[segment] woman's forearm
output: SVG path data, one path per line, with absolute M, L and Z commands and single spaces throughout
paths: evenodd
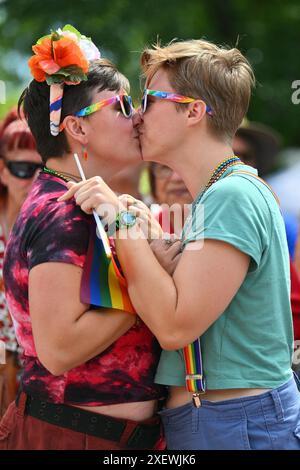
M 138 314 L 157 338 L 163 348 L 172 341 L 172 337 L 176 334 L 176 318 L 177 290 L 172 278 L 161 266 L 155 257 L 147 241 L 141 237 L 137 239 L 130 239 L 130 228 L 127 237 L 125 238 L 126 233 L 121 234 L 116 241 L 117 253 L 128 284 L 128 289 L 131 300 Z

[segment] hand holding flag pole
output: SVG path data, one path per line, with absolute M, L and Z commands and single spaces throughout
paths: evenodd
M 98 229 L 99 235 L 103 243 L 104 248 L 107 258 L 111 258 L 112 256 L 111 250 L 108 239 L 107 235 L 104 229 L 101 221 L 99 216 L 95 210 L 93 210 L 93 215 Z M 86 181 L 86 178 L 84 174 L 83 169 L 79 160 L 78 154 L 74 152 L 74 158 L 80 174 L 82 181 Z

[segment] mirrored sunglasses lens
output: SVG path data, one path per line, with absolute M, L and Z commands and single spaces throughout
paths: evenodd
M 125 117 L 131 117 L 132 113 L 132 106 L 131 97 L 124 95 L 121 102 L 122 103 L 122 107 L 123 113 Z
M 141 101 L 141 108 L 143 113 L 145 113 L 147 106 L 147 95 L 148 94 L 144 93 Z

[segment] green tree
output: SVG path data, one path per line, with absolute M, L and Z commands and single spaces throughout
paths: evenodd
M 300 4 L 298 0 L 264 2 L 256 0 L 167 0 L 140 1 L 136 0 L 83 0 L 75 2 L 71 0 L 1 0 L 0 5 L 0 78 L 7 83 L 8 96 L 15 97 L 30 78 L 25 60 L 31 55 L 31 45 L 38 38 L 59 26 L 68 23 L 74 24 L 82 33 L 91 37 L 101 50 L 103 55 L 112 59 L 131 80 L 134 96 L 139 96 L 139 54 L 145 45 L 153 43 L 159 37 L 164 44 L 174 38 L 184 39 L 204 37 L 214 42 L 231 46 L 237 45 L 248 57 L 254 68 L 258 82 L 249 111 L 249 119 L 269 124 L 282 134 L 286 145 L 300 145 L 299 118 L 300 106 L 292 103 L 292 83 L 296 80 L 300 80 L 300 56 L 298 51 L 300 24 Z

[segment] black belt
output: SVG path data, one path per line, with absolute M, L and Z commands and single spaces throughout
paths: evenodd
M 24 410 L 24 414 L 57 426 L 70 429 L 75 431 L 119 443 L 129 421 L 122 419 L 118 419 L 66 405 L 49 403 L 32 396 L 26 395 L 26 404 Z M 160 437 L 161 433 L 161 429 L 159 417 L 158 416 L 144 422 L 134 422 L 134 428 L 126 443 L 127 449 L 153 449 Z M 21 394 L 22 392 L 17 395 L 16 404 L 18 407 Z

